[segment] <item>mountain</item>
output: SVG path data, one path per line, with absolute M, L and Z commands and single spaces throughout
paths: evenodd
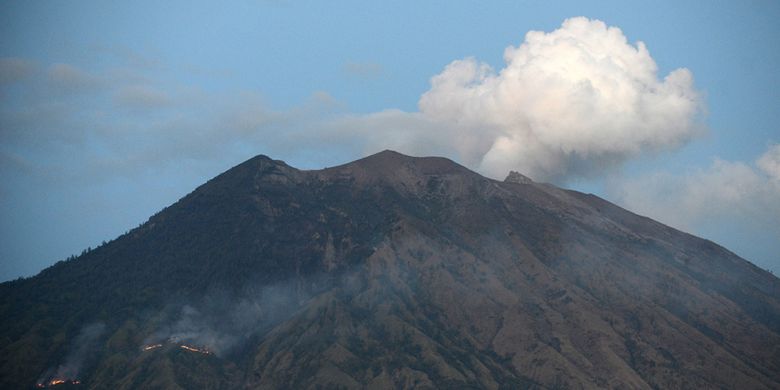
M 442 389 L 665 388 L 780 388 L 780 280 L 721 247 L 625 210 L 595 196 L 536 182 L 514 172 L 504 182 L 488 179 L 442 157 L 414 158 L 388 150 L 348 164 L 321 170 L 303 171 L 260 155 L 221 174 L 119 238 L 46 269 L 37 276 L 0 284 L 0 388 L 42 387 L 106 389 L 237 389 L 438 388 Z

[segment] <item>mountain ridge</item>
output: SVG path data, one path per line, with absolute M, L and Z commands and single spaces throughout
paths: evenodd
M 71 261 L 59 263 L 32 278 L 0 284 L 0 373 L 0 387 L 28 387 L 46 381 L 77 354 L 73 343 L 94 323 L 105 329 L 79 363 L 78 388 L 155 388 L 317 388 L 443 388 L 738 387 L 771 388 L 780 385 L 780 281 L 718 245 L 632 213 L 595 196 L 523 179 L 499 181 L 485 178 L 452 161 L 437 157 L 415 157 L 384 151 L 353 162 L 321 170 L 299 170 L 260 154 L 213 178 L 128 233 Z M 209 356 L 174 347 L 177 343 L 213 351 Z

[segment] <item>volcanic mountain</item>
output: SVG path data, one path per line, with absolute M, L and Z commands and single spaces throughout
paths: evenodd
M 0 284 L 0 388 L 59 387 L 101 389 L 250 389 L 278 388 L 307 389 L 418 388 L 422 389 L 615 388 L 780 388 L 780 280 L 721 247 L 625 210 L 595 196 L 537 183 L 515 172 L 504 181 L 490 180 L 442 157 L 415 158 L 387 151 L 345 165 L 321 170 L 303 171 L 260 155 L 221 174 L 119 238 L 46 269 L 37 276 Z

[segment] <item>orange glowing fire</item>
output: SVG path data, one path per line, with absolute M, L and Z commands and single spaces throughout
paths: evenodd
M 192 346 L 182 344 L 181 346 L 180 344 L 180 348 L 184 349 L 188 351 L 200 353 L 205 354 L 210 354 L 211 352 L 206 349 L 197 348 Z
M 153 350 L 159 348 L 163 346 L 162 344 L 150 344 L 152 345 L 147 345 L 142 347 L 142 351 L 146 351 Z
M 197 347 L 192 345 L 184 344 L 177 345 L 182 349 L 189 351 L 208 355 L 213 353 L 206 348 L 202 347 Z M 151 344 L 145 345 L 141 347 L 141 351 L 144 352 L 156 349 L 163 347 L 163 343 L 158 343 L 156 344 Z M 178 343 L 174 340 L 170 339 L 166 342 L 173 343 Z
M 59 378 L 55 378 L 48 381 L 49 382 L 40 383 L 36 383 L 36 388 L 41 388 L 52 387 L 60 385 L 65 384 L 79 385 L 81 383 L 80 381 L 75 379 L 71 380 L 63 379 Z

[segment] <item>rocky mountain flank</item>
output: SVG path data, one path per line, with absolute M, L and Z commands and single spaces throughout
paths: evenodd
M 0 387 L 143 388 L 175 389 L 462 388 L 510 389 L 595 388 L 780 388 L 780 280 L 722 247 L 625 210 L 595 196 L 535 182 L 514 171 L 504 182 L 488 179 L 442 157 L 415 158 L 388 150 L 345 165 L 305 172 L 264 156 L 255 157 L 216 177 L 128 233 L 100 247 L 46 269 L 35 277 L 0 284 Z

